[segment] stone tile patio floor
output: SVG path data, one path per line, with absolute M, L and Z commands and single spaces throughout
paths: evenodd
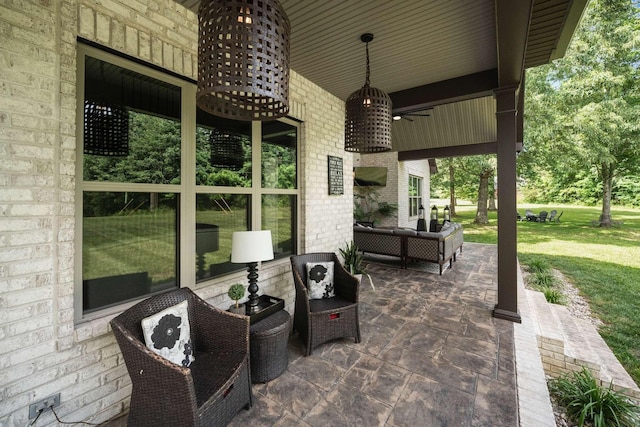
M 534 335 L 531 328 L 491 317 L 497 293 L 496 277 L 497 261 L 496 246 L 466 243 L 456 263 L 441 276 L 420 270 L 420 264 L 412 264 L 407 270 L 371 262 L 366 269 L 373 279 L 375 292 L 365 277 L 360 292 L 360 321 L 362 341 L 356 345 L 353 339 L 341 339 L 319 346 L 310 357 L 303 357 L 304 347 L 296 333 L 289 338 L 289 368 L 279 377 L 267 383 L 254 385 L 254 406 L 249 410 L 240 412 L 229 426 L 400 426 L 555 426 Z M 520 356 L 517 379 L 516 373 L 516 353 Z

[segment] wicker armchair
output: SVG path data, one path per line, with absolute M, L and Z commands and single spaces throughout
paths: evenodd
M 306 356 L 310 355 L 315 347 L 330 340 L 345 337 L 354 337 L 356 343 L 360 343 L 360 334 L 358 312 L 359 281 L 345 270 L 335 253 L 312 253 L 290 257 L 296 293 L 294 321 L 294 328 L 299 334 L 306 346 Z M 307 288 L 307 276 L 306 263 L 311 262 L 327 262 L 334 261 L 334 284 L 335 296 L 327 299 L 309 299 Z
M 247 409 L 252 405 L 251 384 L 249 365 L 249 318 L 220 310 L 211 306 L 186 287 L 148 298 L 125 311 L 111 321 L 111 325 L 123 355 L 132 383 L 132 391 L 128 425 L 134 426 L 225 426 L 243 407 Z M 141 323 L 141 319 L 188 299 L 188 310 L 195 361 L 187 368 L 175 364 L 152 352 L 145 345 Z

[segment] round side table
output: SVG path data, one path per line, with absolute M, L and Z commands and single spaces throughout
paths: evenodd
M 250 326 L 250 354 L 251 376 L 253 383 L 262 383 L 267 382 L 279 376 L 288 367 L 288 353 L 287 346 L 290 328 L 290 323 L 291 319 L 289 314 L 286 310 L 281 310 Z

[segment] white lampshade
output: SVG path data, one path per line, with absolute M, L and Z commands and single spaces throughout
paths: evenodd
M 272 239 L 270 230 L 262 230 L 258 231 L 242 231 L 234 232 L 232 236 L 232 244 L 231 263 L 249 263 L 270 260 L 274 258 Z

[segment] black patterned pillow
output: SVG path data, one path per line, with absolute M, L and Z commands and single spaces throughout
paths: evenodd
M 310 262 L 306 264 L 307 270 L 307 287 L 309 294 L 309 299 L 317 299 L 330 298 L 335 296 L 334 287 L 334 261 L 329 262 Z
M 193 350 L 190 337 L 190 326 L 188 316 L 188 302 L 184 301 L 153 315 L 143 319 L 141 322 L 146 345 L 154 352 L 172 362 L 188 368 L 195 359 L 193 355 Z

